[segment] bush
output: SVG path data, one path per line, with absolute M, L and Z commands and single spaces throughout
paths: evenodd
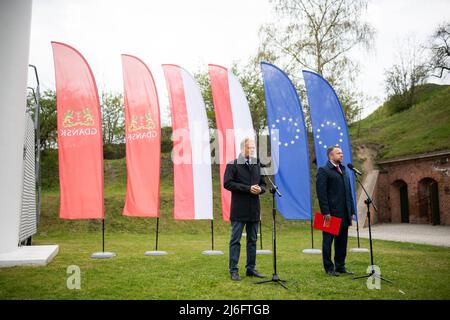
M 172 148 L 172 140 L 171 142 L 172 128 L 170 127 L 162 127 L 161 130 L 161 152 L 164 153 L 171 152 Z
M 103 153 L 104 159 L 112 160 L 113 159 L 121 159 L 125 157 L 126 155 L 126 147 L 124 143 L 120 143 L 122 144 L 107 144 L 103 145 Z
M 41 152 L 41 163 L 40 167 L 41 185 L 42 190 L 53 190 L 59 188 L 59 180 L 58 157 L 58 149 L 48 149 Z

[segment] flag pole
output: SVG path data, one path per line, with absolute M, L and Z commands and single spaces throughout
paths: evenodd
M 112 252 L 105 252 L 105 220 L 103 216 L 102 223 L 102 252 L 97 252 L 92 254 L 91 257 L 93 259 L 107 259 L 112 258 L 116 256 L 116 253 Z
M 147 251 L 146 250 L 145 255 L 149 256 L 162 255 L 167 255 L 167 252 L 165 251 L 158 251 L 159 235 L 159 217 L 157 217 L 156 221 L 156 225 L 155 244 L 155 250 L 153 251 Z
M 158 247 L 159 233 L 159 217 L 157 218 L 156 233 L 155 247 L 155 251 L 158 251 Z
M 210 250 L 214 251 L 214 231 L 213 220 L 211 220 L 211 235 L 212 245 L 212 249 Z
M 263 250 L 263 246 L 262 241 L 263 243 L 262 234 L 262 221 L 261 218 L 259 222 L 260 234 L 260 248 L 262 249 L 258 250 L 257 249 L 257 254 L 272 254 L 272 251 L 270 250 Z
M 360 248 L 360 244 L 359 229 L 359 224 L 358 219 L 359 221 L 358 217 L 356 220 L 357 226 L 357 234 L 358 248 Z
M 314 249 L 314 238 L 313 234 L 314 230 L 313 223 L 313 216 L 311 216 L 310 224 L 311 240 L 311 244 L 312 244 L 311 248 L 304 249 L 302 252 L 308 254 L 321 254 L 322 251 L 319 249 Z
M 105 250 L 105 230 L 104 217 L 102 220 L 102 251 L 104 254 Z
M 260 234 L 260 249 L 263 250 L 262 231 L 262 222 L 260 218 L 259 222 Z
M 358 246 L 359 247 L 350 249 L 350 252 L 368 252 L 370 251 L 366 248 L 361 248 L 360 245 L 359 225 L 359 221 L 358 216 L 356 216 L 356 220 L 357 234 L 357 238 Z
M 213 219 L 211 219 L 211 224 L 210 222 L 211 230 L 211 250 L 206 250 L 202 252 L 202 254 L 207 255 L 223 255 L 223 252 L 218 250 L 214 250 L 214 228 Z

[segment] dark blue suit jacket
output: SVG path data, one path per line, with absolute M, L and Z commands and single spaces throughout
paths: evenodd
M 329 160 L 326 164 L 318 169 L 316 177 L 316 191 L 321 213 L 326 214 L 330 214 L 336 217 L 342 218 L 343 226 L 352 224 L 352 215 L 356 213 L 354 206 L 349 177 L 344 166 L 340 165 L 343 174 L 341 175 Z
M 246 165 L 244 157 L 240 154 L 238 158 L 228 163 L 225 170 L 223 182 L 224 188 L 232 192 L 231 198 L 230 217 L 230 221 L 255 222 L 260 221 L 260 206 L 259 195 L 255 195 L 250 192 L 251 185 L 257 184 L 261 187 L 262 191 L 260 195 L 265 192 L 266 184 L 264 178 L 260 173 L 260 164 L 256 158 L 252 158 L 250 166 Z

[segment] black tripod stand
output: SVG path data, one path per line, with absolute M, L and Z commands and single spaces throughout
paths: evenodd
M 279 192 L 277 187 L 267 175 L 268 180 L 269 180 L 271 185 L 270 192 L 272 195 L 272 203 L 273 225 L 272 239 L 273 251 L 273 267 L 274 271 L 273 274 L 272 279 L 268 280 L 264 280 L 256 283 L 257 284 L 269 283 L 274 282 L 280 284 L 283 288 L 287 289 L 287 288 L 284 283 L 286 282 L 285 280 L 281 280 L 278 275 L 277 273 L 276 252 L 276 218 L 275 197 L 275 193 L 280 197 L 281 197 L 281 193 Z
M 374 277 L 387 282 L 391 283 L 393 282 L 389 280 L 384 278 L 380 275 L 376 273 L 374 267 L 373 248 L 372 244 L 371 225 L 370 209 L 370 205 L 372 205 L 376 212 L 378 213 L 378 211 L 373 201 L 366 190 L 361 182 L 358 178 L 357 174 L 355 174 L 355 178 L 362 188 L 362 189 L 365 193 L 367 198 L 364 202 L 366 204 L 367 208 L 367 215 L 369 231 L 370 252 L 371 264 L 371 271 L 366 275 L 355 277 L 352 279 L 357 279 Z

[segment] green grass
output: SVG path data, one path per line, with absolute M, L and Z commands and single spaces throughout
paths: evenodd
M 196 234 L 178 232 L 171 233 L 163 229 L 160 235 L 160 249 L 169 252 L 167 256 L 144 256 L 145 250 L 154 250 L 154 234 L 106 233 L 106 250 L 117 252 L 118 256 L 110 260 L 91 260 L 90 254 L 101 249 L 101 236 L 100 232 L 74 233 L 61 232 L 38 236 L 34 244 L 47 244 L 56 243 L 60 245 L 60 252 L 48 267 L 20 267 L 0 269 L 0 299 L 190 299 L 199 300 L 224 299 L 450 299 L 450 250 L 446 248 L 381 241 L 375 240 L 375 263 L 379 265 L 384 276 L 394 281 L 394 285 L 382 283 L 380 290 L 369 290 L 366 286 L 366 280 L 354 280 L 347 276 L 336 278 L 327 276 L 323 273 L 321 255 L 303 255 L 302 249 L 310 247 L 310 237 L 308 225 L 302 224 L 283 228 L 283 232 L 279 232 L 277 244 L 278 272 L 281 278 L 287 280 L 288 291 L 274 284 L 259 286 L 253 283 L 257 280 L 244 276 L 242 281 L 237 283 L 230 280 L 228 272 L 228 232 L 217 232 L 214 249 L 225 251 L 224 256 L 205 256 L 200 252 L 210 249 L 210 236 L 208 228 L 196 227 L 200 232 Z M 364 274 L 370 261 L 368 253 L 348 253 L 347 267 L 359 274 Z M 66 286 L 68 275 L 66 271 L 69 265 L 78 265 L 81 270 L 81 290 L 69 290 Z M 257 256 L 257 268 L 270 277 L 272 270 L 272 256 Z M 264 227 L 264 248 L 270 248 L 269 229 Z M 241 274 L 245 267 L 245 248 L 241 254 L 240 264 Z M 353 237 L 349 243 L 349 247 L 356 247 L 356 241 Z M 282 225 L 290 224 L 280 218 L 278 222 Z M 368 240 L 362 240 L 362 246 L 368 247 Z M 316 234 L 316 245 L 320 244 L 319 234 Z
M 369 145 L 379 150 L 379 159 L 385 159 L 408 155 L 430 152 L 440 150 L 450 149 L 450 86 L 444 86 L 428 84 L 420 87 L 419 94 L 418 103 L 406 111 L 389 115 L 385 104 L 368 117 L 358 123 L 354 123 L 349 129 L 353 145 Z

